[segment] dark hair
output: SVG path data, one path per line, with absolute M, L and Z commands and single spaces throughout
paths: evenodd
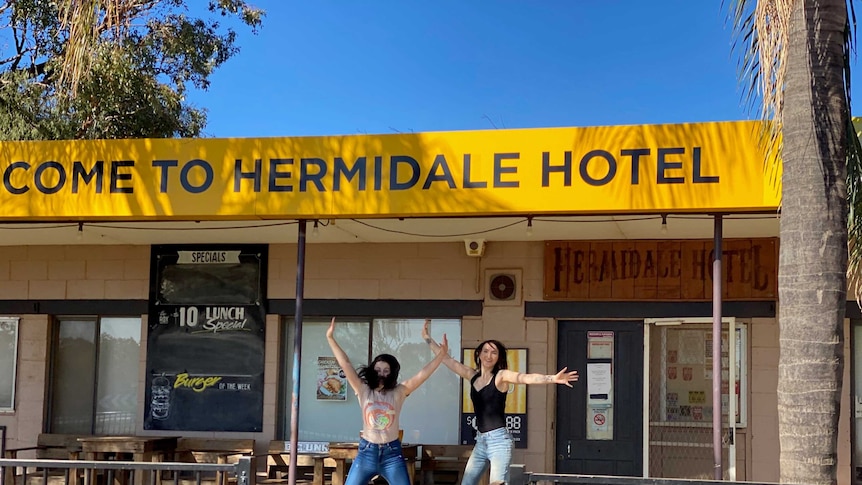
M 395 388 L 398 384 L 398 378 L 400 369 L 400 365 L 398 361 L 393 355 L 387 354 L 380 354 L 372 360 L 368 366 L 363 366 L 358 370 L 358 375 L 372 390 L 377 388 L 380 384 L 379 377 L 373 366 L 378 362 L 384 362 L 388 364 L 390 368 L 390 373 L 382 382 L 384 390 L 390 390 Z
M 492 372 L 495 373 L 502 369 L 508 369 L 507 356 L 507 349 L 499 340 L 486 340 L 477 346 L 474 352 L 474 362 L 479 370 L 481 367 L 480 355 L 483 347 L 487 344 L 495 345 L 499 353 L 498 360 L 494 367 Z

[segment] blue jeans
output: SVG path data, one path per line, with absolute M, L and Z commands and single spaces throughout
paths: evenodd
M 402 445 L 400 439 L 384 444 L 377 444 L 371 443 L 364 439 L 360 439 L 357 456 L 350 468 L 344 485 L 367 485 L 373 476 L 380 475 L 391 485 L 410 485 L 410 479 L 408 475 L 406 463 L 402 453 Z
M 507 429 L 503 427 L 484 433 L 478 432 L 475 445 L 465 468 L 462 485 L 476 485 L 490 462 L 490 483 L 500 482 L 509 483 L 509 467 L 511 463 L 514 441 Z

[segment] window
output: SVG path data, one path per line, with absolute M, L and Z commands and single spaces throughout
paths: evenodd
M 686 323 L 680 326 L 660 327 L 655 333 L 659 343 L 653 350 L 656 359 L 664 370 L 660 375 L 660 388 L 664 393 L 664 400 L 660 399 L 661 409 L 658 421 L 672 421 L 703 424 L 707 427 L 712 427 L 712 359 L 712 324 Z M 732 393 L 737 427 L 743 428 L 747 426 L 746 414 L 747 402 L 747 324 L 735 323 L 733 342 L 729 342 L 726 322 L 721 339 L 722 394 L 721 398 L 723 421 L 726 422 Z M 730 354 L 734 360 L 734 383 L 732 392 L 728 383 Z M 730 343 L 734 344 L 734 353 L 729 353 Z
M 137 317 L 63 317 L 58 319 L 51 386 L 51 405 L 49 431 L 55 433 L 110 435 L 134 434 L 138 395 L 138 382 L 141 328 L 141 319 Z
M 318 396 L 320 373 L 326 374 L 327 357 L 333 356 L 325 337 L 330 320 L 305 320 L 302 329 L 302 355 L 300 383 L 299 441 L 358 441 L 362 420 L 357 398 L 348 386 L 344 400 Z M 336 328 L 336 338 L 356 369 L 369 363 L 373 357 L 382 353 L 389 353 L 397 357 L 401 365 L 400 382 L 411 377 L 433 358 L 431 350 L 420 337 L 424 319 L 339 319 Z M 403 406 L 400 421 L 404 442 L 430 444 L 457 444 L 459 439 L 460 405 L 460 377 L 442 366 L 415 392 L 408 397 Z M 293 385 L 291 381 L 292 374 L 294 326 L 292 320 L 286 326 L 283 396 L 284 408 L 289 414 Z M 432 333 L 439 342 L 437 336 L 446 332 L 451 356 L 461 356 L 461 322 L 457 320 L 433 320 Z M 284 416 L 283 436 L 288 437 L 290 433 L 290 416 Z M 325 386 L 320 386 L 322 394 L 329 394 Z
M 10 411 L 14 410 L 14 400 L 16 376 L 17 350 L 18 340 L 18 318 L 4 317 L 0 317 L 0 411 Z

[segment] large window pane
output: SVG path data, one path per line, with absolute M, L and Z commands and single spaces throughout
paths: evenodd
M 332 353 L 325 336 L 329 325 L 328 321 L 305 321 L 303 325 L 302 344 L 302 361 L 300 383 L 299 439 L 307 441 L 357 441 L 362 424 L 360 411 L 356 395 L 348 388 L 345 401 L 317 400 L 318 357 L 331 357 Z M 336 328 L 336 339 L 355 367 L 368 362 L 369 333 L 369 322 L 352 322 L 338 321 Z M 288 365 L 292 366 L 293 333 L 289 338 L 290 346 L 285 354 L 290 361 Z M 292 383 L 288 382 L 287 391 L 288 401 L 292 392 Z M 285 437 L 289 432 L 289 418 L 286 422 L 288 427 Z M 294 327 L 289 325 L 291 333 Z
M 344 401 L 333 399 L 318 399 L 319 357 L 331 358 L 332 354 L 325 336 L 330 321 L 311 320 L 303 322 L 299 430 L 299 439 L 305 441 L 357 441 L 362 427 L 362 418 L 356 395 L 348 388 Z M 411 377 L 434 357 L 427 344 L 421 338 L 421 331 L 424 320 L 411 320 L 337 321 L 336 338 L 355 368 L 365 365 L 377 354 L 390 353 L 396 356 L 401 364 L 400 381 Z M 458 443 L 460 390 L 458 377 L 442 366 L 423 386 L 407 399 L 402 410 L 401 421 L 405 442 L 432 444 L 454 444 Z M 460 320 L 433 320 L 432 335 L 439 341 L 443 333 L 448 333 L 451 355 L 460 355 Z M 284 396 L 285 412 L 289 414 L 292 390 L 294 326 L 291 321 L 287 328 Z M 290 417 L 285 416 L 283 435 L 287 437 L 290 431 Z
M 59 322 L 59 332 L 53 371 L 52 388 L 52 406 L 51 433 L 88 434 L 92 431 L 93 395 L 95 379 L 96 338 L 95 340 L 96 324 L 95 320 L 64 320 Z
M 141 327 L 139 318 L 102 318 L 100 324 L 99 364 L 95 424 L 95 433 L 107 435 L 133 434 L 135 428 L 134 419 L 137 403 L 137 396 Z
M 459 437 L 460 409 L 460 378 L 443 365 L 416 391 L 408 397 L 403 406 L 399 424 L 404 432 L 404 441 L 408 443 L 439 444 L 457 444 Z M 427 343 L 422 340 L 421 335 L 424 319 L 405 320 L 379 319 L 373 323 L 373 335 L 372 356 L 384 353 L 395 355 L 401 365 L 400 380 L 405 380 L 413 376 L 434 357 Z M 450 353 L 457 359 L 461 355 L 460 320 L 432 320 L 431 334 L 438 343 L 442 341 L 442 334 L 447 333 Z
M 51 402 L 50 433 L 121 435 L 134 434 L 137 397 L 141 327 L 140 318 L 73 318 L 59 319 L 51 386 Z
M 6 318 L 0 318 L 0 410 L 12 410 L 14 407 L 14 397 L 17 354 L 18 318 Z

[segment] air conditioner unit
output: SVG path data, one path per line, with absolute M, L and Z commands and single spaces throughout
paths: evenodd
M 505 305 L 517 306 L 521 304 L 522 298 L 522 269 L 486 269 L 485 274 L 486 293 L 485 296 L 485 305 L 490 306 L 507 306 Z

